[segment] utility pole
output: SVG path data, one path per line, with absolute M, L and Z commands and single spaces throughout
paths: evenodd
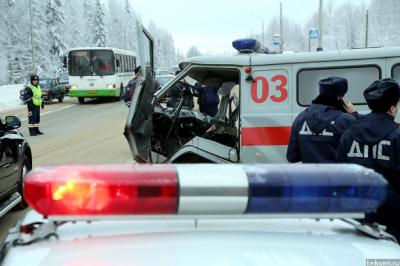
M 32 70 L 33 74 L 36 74 L 35 61 L 34 53 L 33 36 L 33 30 L 32 17 L 32 13 L 31 0 L 29 0 L 29 5 L 30 19 L 31 35 L 31 49 L 32 65 Z
M 127 49 L 126 44 L 127 40 L 127 36 L 125 35 L 127 35 L 126 30 L 126 25 L 124 22 L 124 50 L 126 50 Z
M 282 0 L 280 3 L 280 34 L 281 40 L 280 47 L 280 51 L 283 52 L 283 45 L 284 41 L 282 40 L 284 40 L 283 35 L 283 15 L 282 4 Z
M 318 46 L 317 51 L 322 51 L 323 49 L 323 0 L 320 0 L 319 3 L 319 29 L 320 33 L 319 40 L 319 48 Z
M 262 44 L 265 45 L 265 41 L 264 34 L 265 36 L 264 29 L 264 20 L 262 20 L 262 22 L 260 23 L 262 23 L 261 27 L 262 33 Z
M 369 31 L 368 33 L 369 29 L 369 15 L 368 10 L 367 8 L 366 15 L 366 31 L 365 44 L 365 48 L 368 48 L 368 37 Z

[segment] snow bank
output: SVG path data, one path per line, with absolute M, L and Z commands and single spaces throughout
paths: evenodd
M 19 98 L 19 94 L 21 89 L 24 88 L 24 84 L 13 84 L 11 85 L 6 85 L 0 86 L 0 111 L 2 111 L 12 109 L 16 109 L 22 107 L 23 105 L 22 101 Z

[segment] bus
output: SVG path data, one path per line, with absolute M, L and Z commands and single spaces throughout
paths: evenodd
M 70 87 L 70 97 L 77 97 L 80 104 L 87 98 L 110 97 L 120 100 L 124 94 L 124 89 L 127 84 L 134 76 L 134 70 L 136 66 L 136 56 L 134 52 L 114 48 L 100 47 L 88 47 L 84 48 L 78 48 L 70 49 L 68 55 L 68 67 Z

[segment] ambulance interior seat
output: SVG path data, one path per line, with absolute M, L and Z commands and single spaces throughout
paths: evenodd
M 221 97 L 220 102 L 217 114 L 214 116 L 214 120 L 218 121 L 222 123 L 227 123 L 229 119 L 227 116 L 228 108 L 229 108 L 229 104 L 232 99 L 230 95 L 231 93 L 232 88 L 234 87 L 235 83 L 231 82 L 224 82 L 218 91 L 218 95 Z
M 236 148 L 238 139 L 238 129 L 236 126 L 236 121 L 239 114 L 239 110 L 236 106 L 237 102 L 235 102 L 236 109 L 232 112 L 231 111 L 232 102 L 237 98 L 232 90 L 237 84 L 233 82 L 225 82 L 219 87 L 218 94 L 221 98 L 217 114 L 213 117 L 212 121 L 212 125 L 206 133 L 204 137 L 218 142 L 225 145 Z
M 228 122 L 231 127 L 238 128 L 239 111 L 240 110 L 239 105 L 237 105 L 235 110 L 231 113 L 229 117 Z

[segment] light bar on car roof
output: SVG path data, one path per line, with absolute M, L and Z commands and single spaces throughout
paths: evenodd
M 387 193 L 387 183 L 383 177 L 372 170 L 356 165 L 289 165 L 234 165 L 192 164 L 190 165 L 122 165 L 90 166 L 61 166 L 41 167 L 34 170 L 27 175 L 24 186 L 25 198 L 31 207 L 44 216 L 92 216 L 152 214 L 211 214 L 224 215 L 268 213 L 272 214 L 327 213 L 371 213 L 384 203 Z
M 256 39 L 250 38 L 245 38 L 243 39 L 239 39 L 232 42 L 232 46 L 237 50 L 242 53 L 248 53 L 252 52 L 259 53 L 263 53 L 268 54 L 269 52 L 269 50 L 265 47 L 260 44 Z

